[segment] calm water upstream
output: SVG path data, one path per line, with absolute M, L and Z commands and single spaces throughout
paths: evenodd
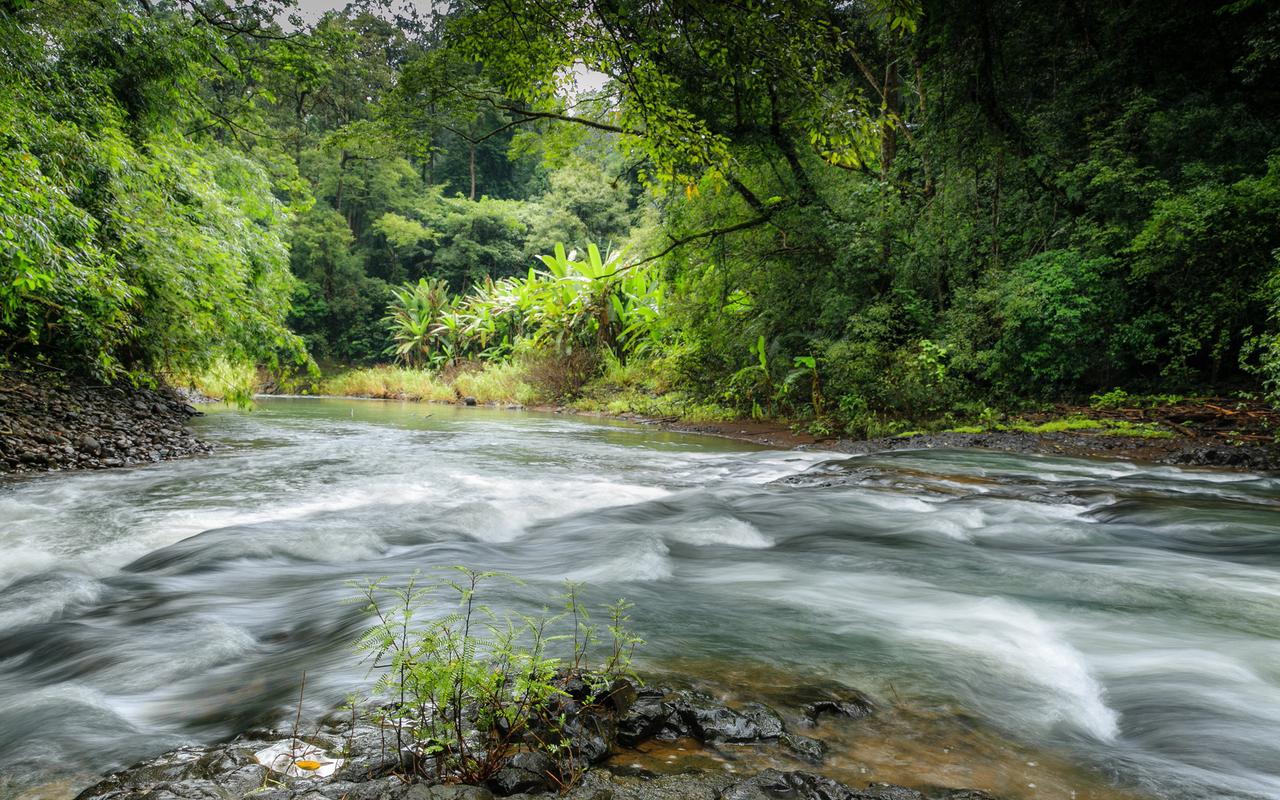
M 505 607 L 536 608 L 567 578 L 589 582 L 593 601 L 624 595 L 636 604 L 635 626 L 648 638 L 642 667 L 707 676 L 725 692 L 773 692 L 785 681 L 838 680 L 877 695 L 887 709 L 878 721 L 829 733 L 847 744 L 830 768 L 885 779 L 925 778 L 977 783 L 1020 797 L 1110 796 L 1102 782 L 1168 798 L 1280 798 L 1280 479 L 1258 476 L 976 452 L 908 452 L 843 459 L 554 416 L 362 401 L 270 400 L 252 414 L 219 411 L 195 422 L 206 436 L 229 446 L 211 457 L 144 468 L 24 479 L 0 484 L 0 783 L 11 796 L 38 785 L 78 791 L 91 775 L 184 743 L 226 736 L 288 707 L 305 669 L 310 704 L 334 704 L 366 678 L 349 645 L 363 624 L 346 581 L 457 563 L 509 571 L 529 581 L 524 587 L 495 586 L 489 599 Z

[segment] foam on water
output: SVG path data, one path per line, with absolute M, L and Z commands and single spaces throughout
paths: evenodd
M 418 571 L 459 563 L 513 573 L 529 584 L 495 588 L 487 601 L 500 609 L 538 612 L 566 578 L 588 582 L 592 599 L 630 598 L 648 653 L 725 663 L 749 660 L 835 677 L 910 705 L 965 714 L 1027 746 L 1047 748 L 1169 799 L 1280 797 L 1280 525 L 1280 480 L 1268 477 L 977 451 L 917 451 L 854 457 L 763 450 L 719 440 L 567 418 L 396 404 L 302 401 L 266 402 L 253 414 L 217 413 L 196 423 L 230 446 L 207 458 L 136 469 L 22 480 L 0 486 L 0 767 L 42 781 L 83 769 L 94 773 L 188 741 L 209 741 L 279 717 L 306 671 L 309 702 L 319 711 L 368 677 L 349 645 L 365 623 L 346 583 L 385 575 L 393 584 Z
M 772 547 L 774 542 L 759 531 L 755 526 L 741 520 L 729 518 L 709 520 L 704 522 L 682 525 L 671 530 L 668 535 L 675 540 L 694 545 L 723 545 L 751 549 L 760 549 Z

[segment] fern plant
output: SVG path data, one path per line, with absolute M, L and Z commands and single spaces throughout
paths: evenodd
M 397 751 L 403 755 L 408 771 L 418 776 L 480 784 L 493 776 L 519 748 L 541 751 L 559 766 L 555 778 L 568 786 L 581 774 L 559 699 L 567 697 L 564 687 L 572 679 L 583 679 L 593 688 L 586 701 L 588 706 L 619 678 L 631 676 L 631 657 L 642 640 L 629 629 L 629 604 L 621 600 L 609 607 L 609 644 L 599 668 L 591 668 L 587 655 L 599 638 L 574 584 L 566 591 L 566 612 L 555 616 L 501 616 L 479 601 L 478 590 L 492 580 L 516 580 L 500 573 L 453 567 L 448 578 L 426 582 L 416 575 L 403 586 L 389 586 L 381 579 L 359 585 L 359 596 L 375 622 L 356 642 L 379 674 L 373 692 L 391 701 L 380 707 L 381 720 L 395 731 Z M 428 617 L 425 611 L 443 596 L 451 599 L 450 610 L 442 616 Z M 563 658 L 551 652 L 572 638 L 572 657 Z M 568 620 L 572 633 L 561 631 Z

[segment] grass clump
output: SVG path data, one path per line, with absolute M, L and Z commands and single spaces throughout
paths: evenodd
M 1105 427 L 1102 421 L 1094 419 L 1079 417 L 1070 417 L 1037 424 L 1021 420 L 1013 422 L 1007 425 L 997 426 L 997 430 L 1007 430 L 1011 431 L 1038 434 L 1099 430 Z
M 529 404 L 537 400 L 538 392 L 527 380 L 523 368 L 515 362 L 492 362 L 479 369 L 458 369 L 450 376 L 427 370 L 393 366 L 378 366 L 347 371 L 324 379 L 315 388 L 315 393 L 328 395 L 435 402 L 453 402 L 464 397 L 473 397 L 481 404 Z
M 433 373 L 416 369 L 386 366 L 376 366 L 342 373 L 322 380 L 316 387 L 316 393 L 329 395 L 391 399 L 435 401 L 452 401 L 456 396 L 454 390 Z
M 460 372 L 453 377 L 452 384 L 455 394 L 464 397 L 474 397 L 479 404 L 512 404 L 529 405 L 537 400 L 539 394 L 528 381 L 526 373 L 522 366 L 514 362 L 487 362 L 482 369 Z

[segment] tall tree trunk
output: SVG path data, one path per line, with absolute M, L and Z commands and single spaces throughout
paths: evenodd
M 884 84 L 884 100 L 885 106 L 881 122 L 880 143 L 881 178 L 887 180 L 897 153 L 897 125 L 901 124 L 902 104 L 901 79 L 896 62 L 891 60 L 886 66 Z
M 344 190 L 345 169 L 350 157 L 349 153 L 343 149 L 340 160 L 338 174 L 338 179 L 335 194 L 335 210 L 341 214 Z
M 469 199 L 473 201 L 476 200 L 476 193 L 477 189 L 476 182 L 476 148 L 474 142 L 469 145 L 469 161 L 470 183 L 470 194 Z

